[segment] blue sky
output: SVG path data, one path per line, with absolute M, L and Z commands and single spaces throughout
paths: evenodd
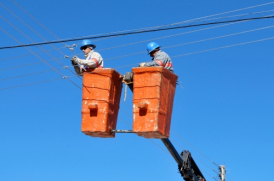
M 93 40 L 104 60 L 104 66 L 114 68 L 123 75 L 142 62 L 150 61 L 150 57 L 145 53 L 137 53 L 146 51 L 146 46 L 153 38 L 170 56 L 181 85 L 176 88 L 173 110 L 170 139 L 178 151 L 189 150 L 208 181 L 214 181 L 218 177 L 214 170 L 218 172 L 218 167 L 210 162 L 225 164 L 227 169 L 227 181 L 248 180 L 269 180 L 269 174 L 272 170 L 273 152 L 274 87 L 273 82 L 274 55 L 273 46 L 273 19 L 267 19 L 224 25 L 214 25 Z M 82 85 L 82 81 L 63 66 L 71 66 L 69 59 L 64 58 L 64 55 L 72 56 L 76 54 L 83 57 L 78 45 L 72 52 L 61 43 L 54 44 L 58 51 L 50 45 L 30 47 L 30 51 L 37 52 L 40 59 L 25 48 L 4 49 L 0 51 L 0 105 L 1 115 L 0 138 L 1 147 L 0 152 L 0 180 L 107 180 L 157 180 L 161 181 L 172 180 L 183 180 L 177 169 L 177 165 L 160 140 L 143 138 L 133 134 L 116 134 L 116 139 L 104 139 L 88 137 L 81 132 L 81 90 L 77 87 Z M 181 0 L 167 1 L 163 0 L 119 1 L 106 0 L 96 1 L 79 1 L 51 0 L 45 1 L 15 0 L 18 4 L 34 17 L 55 35 L 51 34 L 17 6 L 13 1 L 2 1 L 0 8 L 0 47 L 19 45 L 15 39 L 25 44 L 50 40 L 62 39 L 171 24 L 208 16 L 199 22 L 186 22 L 181 25 L 273 15 L 274 3 L 262 0 L 240 1 L 185 1 Z M 117 129 L 131 129 L 132 119 L 132 92 L 124 102 L 124 87 L 123 89 Z M 62 76 L 53 70 L 41 60 L 50 60 L 48 63 L 62 74 Z M 61 79 L 63 74 L 78 86 L 65 79 Z M 65 43 L 79 45 L 81 41 Z M 238 11 L 233 11 L 247 7 L 254 7 Z M 19 17 L 24 23 L 19 20 L 12 13 Z M 29 27 L 41 35 L 34 33 Z M 25 37 L 22 33 L 29 37 L 32 41 Z M 46 49 L 49 54 L 42 52 Z M 258 6 L 266 3 L 270 4 Z

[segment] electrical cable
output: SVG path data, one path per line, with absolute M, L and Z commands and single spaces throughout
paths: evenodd
M 30 54 L 26 54 L 13 57 L 6 58 L 2 59 L 0 59 L 0 61 L 10 60 L 13 59 L 20 58 L 33 55 L 35 54 L 31 53 Z M 48 49 L 50 50 L 46 50 L 38 52 L 33 52 L 36 54 L 37 54 L 53 51 L 57 49 Z M 102 39 L 96 40 L 95 40 L 92 42 L 99 41 L 100 41 L 104 39 L 103 37 Z M 60 48 L 56 48 L 59 49 L 64 49 L 68 47 L 58 47 Z M 75 55 L 79 55 L 81 54 L 77 54 Z M 104 38 L 106 39 L 108 39 L 108 38 Z M 52 60 L 54 60 L 53 58 Z
M 39 61 L 27 64 L 20 65 L 6 68 L 2 69 L 0 69 L 0 73 L 2 71 L 14 69 L 19 68 L 30 66 L 43 63 L 45 62 L 43 61 L 48 62 L 52 61 L 55 59 L 51 59 L 49 60 Z M 64 57 L 60 58 L 58 59 L 64 59 Z
M 53 67 L 53 66 L 48 63 L 42 59 L 42 58 L 35 54 L 35 56 L 41 60 L 50 67 L 58 73 L 64 77 L 64 75 Z M 2 28 L 0 26 L 0 29 L 16 41 L 20 44 L 22 44 L 20 41 L 15 38 L 10 34 Z M 73 84 L 80 89 L 81 89 L 79 86 L 69 79 L 66 79 L 69 81 Z M 25 47 L 26 49 L 33 53 L 34 52 L 27 47 Z M 2 19 L 3 17 L 0 15 L 0 16 Z
M 225 35 L 211 38 L 194 41 L 181 44 L 174 45 L 165 47 L 162 47 L 162 49 L 172 48 L 173 47 L 180 46 L 197 43 L 212 40 L 227 37 L 242 34 L 257 31 L 266 29 L 271 28 L 273 28 L 274 26 L 266 26 L 268 27 L 264 27 L 250 30 Z M 243 44 L 254 43 L 253 41 L 251 42 L 247 42 L 238 44 L 234 44 L 229 46 L 221 47 L 195 52 L 185 54 L 181 55 L 173 56 L 170 58 L 174 58 L 180 56 L 184 56 L 193 54 L 202 53 L 208 51 L 216 50 L 219 49 L 226 48 L 234 46 L 242 45 Z M 41 61 L 37 62 L 21 65 L 18 66 L 1 69 L 0 70 L 1 71 L 8 70 L 16 68 L 20 68 L 22 67 L 29 66 L 41 63 L 44 63 Z M 129 56 L 146 53 L 146 51 L 141 51 L 143 52 L 132 53 L 134 54 L 128 54 L 116 57 L 112 57 L 107 59 L 104 59 L 104 61 L 112 60 L 115 59 Z M 49 60 L 45 60 L 48 62 L 49 61 L 55 60 L 53 59 Z M 60 57 L 62 58 L 58 58 L 58 59 L 62 59 L 65 57 Z M 263 40 L 260 41 L 264 41 L 264 38 Z M 135 65 L 134 63 L 133 65 Z
M 221 25 L 216 26 L 207 28 L 205 28 L 197 30 L 190 31 L 177 34 L 170 35 L 156 38 L 150 39 L 145 40 L 132 43 L 116 46 L 108 48 L 98 50 L 98 51 L 102 51 L 111 49 L 123 47 L 131 45 L 133 45 L 146 42 L 151 41 L 157 40 L 165 38 L 168 38 L 180 35 L 188 34 L 196 32 L 198 32 L 211 29 L 221 27 L 230 25 L 238 23 L 242 23 L 240 22 L 235 22 L 237 23 L 232 23 Z
M 26 84 L 14 86 L 12 87 L 0 88 L 0 91 L 11 89 L 17 88 L 20 87 L 32 85 L 37 84 L 49 82 L 59 80 L 67 78 L 65 77 L 62 77 L 58 78 L 47 80 L 37 82 Z
M 195 21 L 196 20 L 204 19 L 205 18 L 217 16 L 219 15 L 231 13 L 240 11 L 254 8 L 268 5 L 273 4 L 274 2 L 268 2 L 270 3 L 266 3 L 257 5 L 244 8 L 234 10 L 221 13 L 219 13 L 211 15 L 201 17 L 192 19 L 191 20 L 187 20 L 180 22 L 164 25 L 157 26 L 144 28 L 135 29 L 119 31 L 115 32 L 112 33 L 118 33 L 131 31 L 140 30 L 148 29 L 152 29 L 160 27 L 171 26 L 179 24 L 187 23 L 191 23 Z M 90 36 L 82 36 L 80 37 L 76 37 L 79 38 L 87 38 Z M 103 34 L 96 34 L 99 35 L 105 35 L 110 33 L 105 33 Z
M 160 38 L 149 39 L 132 43 L 116 46 L 103 49 L 98 50 L 98 52 L 102 51 L 116 48 L 123 47 L 136 44 L 145 42 L 150 41 L 152 41 L 160 39 L 167 38 L 180 35 L 196 32 L 202 31 L 215 28 L 226 26 L 238 23 L 242 23 L 241 22 L 237 22 L 235 23 L 231 23 L 217 26 L 206 28 L 201 29 L 192 31 L 185 32 L 177 34 L 175 34 L 167 36 L 159 37 Z M 33 55 L 34 54 L 27 54 L 25 55 L 24 55 L 13 57 L 2 59 L 0 61 L 8 60 L 16 58 L 21 58 L 21 57 Z M 274 11 L 274 10 L 268 10 L 270 11 L 255 12 L 249 13 L 238 15 L 233 15 L 235 16 L 239 16 L 252 14 L 263 13 L 267 12 Z M 50 51 L 56 50 L 56 47 L 55 49 L 45 50 L 49 52 Z M 43 52 L 36 52 L 36 54 L 40 53 L 44 53 L 46 51 L 41 51 Z M 226 18 L 231 17 L 233 16 L 229 16 L 225 17 L 223 17 L 221 18 Z M 67 47 L 60 47 L 62 48 L 58 48 L 58 49 L 62 49 Z M 107 38 L 102 38 L 102 40 L 105 39 L 109 39 Z M 94 42 L 96 41 L 100 41 L 98 40 L 94 40 Z M 33 18 L 35 18 L 31 16 L 32 15 L 29 15 Z M 77 54 L 75 55 L 79 55 L 81 54 Z M 39 20 L 34 19 L 37 21 Z M 66 43 L 65 45 L 67 46 Z M 43 26 L 42 24 L 41 26 Z M 39 23 L 40 25 L 40 22 Z
M 20 18 L 16 15 L 9 9 L 1 3 L 0 4 L 3 7 L 15 17 L 30 29 L 34 32 L 40 37 L 46 41 L 48 40 L 46 39 L 42 36 L 35 30 L 26 23 Z M 27 36 L 21 31 L 15 27 L 15 26 L 5 19 L 3 19 L 7 22 L 15 28 L 16 28 L 17 32 L 19 30 L 20 33 L 22 34 L 34 43 L 35 43 L 32 39 Z M 40 48 L 46 53 L 53 58 L 55 58 L 55 57 L 46 51 L 41 47 L 39 45 L 39 49 Z M 54 46 L 54 45 L 50 44 L 53 48 L 62 54 L 64 55 L 66 55 Z M 63 66 L 65 66 L 64 64 L 56 59 L 55 59 L 57 62 Z M 75 72 L 69 69 L 68 69 L 72 74 L 77 75 Z M 79 76 L 77 77 L 80 79 L 82 79 Z
M 207 164 L 200 159 L 196 156 L 193 155 L 193 153 L 190 154 L 196 159 L 194 160 L 197 160 L 213 171 L 218 174 L 219 174 L 217 171 L 212 168 Z M 183 146 L 173 139 L 169 138 L 171 140 L 181 147 L 183 149 L 185 149 Z
M 203 156 L 205 158 L 216 166 L 218 167 L 220 165 L 217 164 L 208 157 L 206 156 L 200 151 L 192 145 L 189 143 L 178 134 L 174 131 L 172 129 L 171 132 L 172 132 L 178 137 L 190 146 Z
M 213 169 L 209 166 L 199 159 L 196 159 L 205 165 L 213 171 L 218 174 L 218 172 L 217 171 Z M 150 140 L 151 142 L 164 151 L 169 154 L 169 152 L 168 152 L 154 142 Z M 207 174 L 213 178 L 215 179 L 213 176 L 206 171 L 202 169 L 200 169 L 204 171 L 203 172 Z M 128 116 L 131 118 L 131 116 L 130 115 L 126 113 L 127 112 L 121 109 L 121 108 L 119 109 L 123 111 L 121 112 L 123 112 Z M 124 122 L 131 127 L 133 127 L 131 125 L 124 120 L 120 118 L 118 119 L 120 119 Z
M 185 56 L 195 54 L 206 52 L 220 49 L 228 48 L 236 46 L 248 44 L 253 43 L 264 41 L 274 39 L 274 37 L 270 37 L 270 38 L 261 39 L 247 42 L 235 44 L 221 47 L 214 48 L 200 51 L 188 53 L 174 56 L 170 57 L 172 58 L 176 58 L 181 56 Z
M 274 24 L 273 26 L 269 26 L 261 28 L 254 29 L 240 32 L 216 37 L 205 39 L 189 42 L 181 44 L 174 45 L 165 47 L 162 47 L 162 49 L 172 48 L 174 47 L 186 45 L 191 44 L 207 41 L 217 39 L 226 37 L 233 36 L 246 33 L 262 30 L 269 29 L 274 27 Z M 105 61 L 129 56 L 140 54 L 146 53 L 146 51 L 141 51 L 143 52 L 140 52 L 124 55 L 116 57 L 112 57 L 112 58 L 105 59 Z M 194 52 L 192 53 L 186 54 L 174 56 L 170 57 L 173 58 L 179 56 L 183 56 L 197 53 L 198 52 Z M 208 49 L 210 50 L 198 51 L 201 53 L 205 51 L 207 51 L 216 50 L 214 49 Z M 225 47 L 218 47 L 217 49 L 223 48 L 227 48 Z M 234 44 L 236 45 L 230 45 L 232 46 L 236 46 L 239 44 Z M 246 44 L 249 42 L 246 42 L 242 44 Z M 262 41 L 264 41 L 263 39 Z
M 115 67 L 112 69 L 117 69 L 126 67 L 140 64 L 138 63 L 134 63 L 136 64 L 130 64 L 122 66 Z M 5 88 L 3 88 L 3 90 L 15 88 L 25 86 L 27 85 L 18 85 L 20 86 L 16 86 Z M 58 69 L 64 69 L 70 67 L 74 67 L 72 66 L 65 66 L 61 68 Z M 31 75 L 42 73 L 46 73 L 46 71 L 42 72 L 31 73 L 33 74 Z M 63 78 L 73 77 L 77 77 L 75 76 L 63 76 Z M 26 75 L 22 75 L 18 76 L 18 78 L 26 76 L 28 76 L 28 74 Z M 10 77 L 8 78 L 3 78 L 6 79 L 12 79 L 16 77 Z M 91 74 L 94 72 L 85 72 Z M 28 85 L 36 84 L 37 83 L 32 83 Z M 1 82 L 3 79 L 0 79 Z M 48 70 L 49 72 L 51 71 L 49 70 Z
M 14 79 L 24 77 L 34 75 L 45 73 L 55 71 L 53 70 L 47 70 L 45 71 L 37 72 L 23 75 L 11 77 L 2 79 L 0 79 L 0 81 L 2 81 Z
M 273 26 L 269 26 L 255 29 L 244 31 L 236 33 L 230 34 L 225 35 L 211 38 L 199 40 L 198 41 L 194 41 L 181 44 L 174 45 L 165 47 L 163 49 L 176 47 L 179 46 L 191 44 L 196 43 L 207 41 L 221 38 L 232 36 L 242 34 L 256 31 L 263 30 L 267 29 L 272 28 L 274 27 L 274 24 Z
M 249 30 L 225 35 L 211 38 L 194 41 L 181 44 L 174 45 L 165 47 L 162 47 L 162 49 L 172 48 L 173 47 L 180 46 L 197 43 L 212 40 L 227 37 L 242 34 L 257 31 L 266 29 L 271 28 L 273 28 L 274 26 L 269 26 L 265 27 L 254 29 Z M 178 56 L 183 56 L 200 53 L 208 51 L 210 51 L 223 48 L 229 48 L 227 47 L 242 45 L 240 44 L 254 43 L 253 41 L 251 42 L 247 42 L 239 44 L 235 44 L 228 46 L 215 48 L 213 49 L 206 50 L 195 52 L 185 54 L 181 55 L 173 56 L 170 58 L 174 58 Z M 0 71 L 8 70 L 16 68 L 20 68 L 22 67 L 29 66 L 41 63 L 44 63 L 41 61 L 37 62 L 36 62 L 28 64 L 21 65 L 13 67 L 6 68 L 4 69 L 0 69 Z M 115 59 L 129 56 L 146 53 L 146 51 L 141 51 L 143 52 L 140 52 L 129 54 L 124 55 L 116 57 L 113 57 L 106 59 L 103 60 L 105 61 L 111 60 Z M 45 60 L 48 62 L 49 61 L 55 60 L 53 59 L 49 60 Z M 60 59 L 64 59 L 64 57 L 60 57 L 62 58 L 57 58 Z M 135 65 L 134 63 L 133 65 Z
M 25 54 L 13 57 L 6 58 L 0 59 L 0 61 L 4 61 L 13 59 L 20 58 L 28 56 L 35 55 L 32 53 L 28 54 Z M 50 52 L 48 51 L 53 51 L 56 49 L 49 49 L 51 50 L 47 50 L 38 52 L 33 52 L 36 54 L 39 54 L 47 52 L 46 51 Z M 60 47 L 62 48 L 58 48 L 61 49 L 66 47 Z
M 96 36 L 88 37 L 86 38 L 93 39 L 101 38 L 105 37 L 122 36 L 127 35 L 144 33 L 161 31 L 168 30 L 186 28 L 203 26 L 208 25 L 220 24 L 245 21 L 250 21 L 263 19 L 267 19 L 274 18 L 274 16 L 260 16 L 262 17 L 249 18 L 232 20 L 222 21 L 215 22 L 190 25 L 173 27 L 167 28 L 163 28 L 147 30 L 138 31 L 125 33 L 112 34 L 106 35 Z M 58 40 L 52 41 L 35 43 L 19 45 L 3 47 L 0 47 L 0 49 L 16 48 L 20 47 L 24 47 L 40 45 L 51 44 L 65 42 L 73 41 L 82 40 L 82 38 L 72 38 L 70 39 Z

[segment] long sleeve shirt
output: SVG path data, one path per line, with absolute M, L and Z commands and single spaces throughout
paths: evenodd
M 86 59 L 83 59 L 77 58 L 75 61 L 80 64 L 86 67 L 87 68 L 103 68 L 103 59 L 99 53 L 94 51 L 93 49 L 92 51 L 90 51 L 86 56 L 85 54 Z
M 159 50 L 152 59 L 152 62 L 146 62 L 144 66 L 146 67 L 161 66 L 171 71 L 172 73 L 173 71 L 173 67 L 172 62 L 169 56 L 164 52 L 160 50 Z

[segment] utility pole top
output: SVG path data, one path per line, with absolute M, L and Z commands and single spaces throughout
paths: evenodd
M 220 174 L 219 172 L 220 181 L 225 181 L 225 176 L 226 170 L 225 169 L 225 165 L 221 165 L 219 166 Z

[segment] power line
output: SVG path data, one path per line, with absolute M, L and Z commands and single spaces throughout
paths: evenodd
M 28 76 L 35 75 L 39 74 L 46 73 L 54 71 L 55 70 L 45 70 L 47 71 L 43 71 L 27 74 L 17 76 L 11 77 L 0 79 L 0 81 L 4 81 L 14 79 Z M 59 69 L 63 69 L 65 68 L 61 68 Z
M 274 27 L 274 24 L 273 26 L 269 26 L 255 29 L 244 31 L 236 33 L 230 34 L 225 35 L 211 38 L 199 40 L 185 43 L 181 44 L 174 45 L 166 47 L 163 48 L 172 48 L 178 46 L 186 45 L 190 44 L 197 43 L 201 42 L 206 41 L 217 39 L 231 36 L 242 34 L 256 31 L 263 30 L 267 29 L 272 28 Z
M 54 81 L 68 78 L 66 77 L 61 77 L 59 78 L 58 78 L 47 80 L 42 81 L 38 82 L 31 83 L 27 84 L 19 85 L 11 87 L 1 88 L 0 91 L 11 89 L 18 88 L 18 87 L 22 87 L 31 85 L 43 83 Z
M 170 58 L 175 58 L 177 57 L 190 55 L 195 54 L 201 53 L 205 52 L 210 51 L 221 49 L 232 47 L 242 45 L 253 43 L 264 41 L 274 39 L 274 37 L 270 37 L 270 38 L 261 39 L 247 42 L 235 44 L 221 47 L 219 47 L 211 49 L 204 50 L 195 52 L 188 53 L 179 55 L 173 56 Z
M 196 27 L 209 25 L 220 24 L 245 21 L 250 21 L 263 19 L 267 19 L 274 18 L 273 14 L 272 16 L 266 16 L 250 18 L 241 19 L 222 21 L 214 22 L 198 24 L 182 26 L 155 29 L 147 30 L 136 31 L 124 33 L 119 33 L 113 34 L 109 33 L 108 35 L 95 36 L 87 37 L 85 38 L 91 39 L 95 39 L 99 38 L 108 37 L 122 36 L 127 35 L 144 33 L 161 31 L 168 30 L 185 28 Z M 21 47 L 25 47 L 39 45 L 51 44 L 65 42 L 67 42 L 81 40 L 84 38 L 72 38 L 70 39 L 59 40 L 44 42 L 36 43 L 19 45 L 3 47 L 0 47 L 0 49 L 16 48 Z
M 1 3 L 0 4 L 3 7 L 15 17 L 30 29 L 40 37 L 45 40 L 47 41 L 46 39 L 35 30 L 26 23 L 20 18 L 16 15 L 9 9 Z M 8 21 L 5 19 L 3 19 L 11 25 L 18 31 L 22 34 L 27 38 L 30 40 L 34 43 L 35 43 L 32 39 L 27 36 L 22 32 L 19 30 Z M 46 53 L 53 58 L 60 64 L 63 66 L 64 66 L 64 64 L 56 59 L 55 58 L 55 57 L 46 51 L 41 47 L 39 45 L 40 50 L 41 48 Z M 62 54 L 64 55 L 66 55 L 54 46 L 54 45 L 50 44 L 53 48 Z M 68 69 L 72 74 L 77 75 L 77 74 L 72 71 L 73 70 Z M 78 78 L 80 78 L 79 76 Z
M 24 75 L 21 75 L 16 77 L 12 77 L 1 79 L 0 80 L 0 81 L 4 81 L 5 80 L 18 78 L 31 75 L 42 73 L 50 72 L 50 70 L 46 71 L 45 71 L 33 73 Z M 10 87 L 0 89 L 0 91 L 2 90 L 11 89 L 24 86 L 36 84 L 36 83 L 37 82 L 33 83 L 21 85 Z M 130 64 L 122 66 L 114 67 L 114 69 L 117 69 L 126 67 L 140 64 L 138 63 L 134 63 L 136 64 Z M 64 69 L 65 69 L 69 67 L 74 67 L 72 66 L 65 66 L 63 67 L 55 70 Z M 77 77 L 75 76 L 65 76 L 65 75 L 61 78 L 65 78 L 68 79 L 70 77 Z M 87 72 L 85 73 L 93 74 L 93 72 Z M 98 72 L 99 71 L 95 72 L 98 73 Z M 42 63 L 41 61 L 40 63 Z M 43 83 L 42 81 L 41 83 Z
M 257 5 L 244 8 L 234 10 L 221 13 L 219 13 L 211 15 L 201 17 L 188 20 L 187 20 L 180 22 L 164 25 L 156 26 L 152 27 L 142 28 L 127 30 L 119 31 L 113 33 L 118 33 L 131 31 L 138 30 L 150 29 L 162 27 L 167 26 L 173 26 L 179 24 L 188 23 L 192 23 L 196 21 L 197 20 L 203 19 L 205 18 L 212 17 L 224 14 L 233 13 L 231 12 L 236 12 L 240 11 L 254 8 L 268 5 L 273 4 L 274 4 L 274 2 L 268 2 L 270 3 L 261 4 Z M 76 38 L 80 38 L 82 39 L 90 37 L 91 36 L 80 36 L 82 37 L 78 37 Z M 102 35 L 111 34 L 109 33 L 106 33 L 102 34 L 96 34 L 98 35 Z
M 207 28 L 205 28 L 197 30 L 190 31 L 176 34 L 166 36 L 150 39 L 145 40 L 132 43 L 121 45 L 113 47 L 102 49 L 97 51 L 102 51 L 116 48 L 132 45 L 146 42 L 151 41 L 152 41 L 165 38 L 169 38 L 175 36 L 187 34 L 198 32 L 206 30 L 209 30 L 215 28 L 226 26 L 238 23 L 239 23 L 241 22 L 237 22 L 235 23 L 231 23 L 223 25 L 216 26 Z
M 189 143 L 178 134 L 174 131 L 170 130 L 182 140 L 194 149 L 198 152 L 204 157 L 212 163 L 218 167 L 220 165 L 217 164 L 206 156 L 196 148 Z
M 244 31 L 236 33 L 230 34 L 225 35 L 211 38 L 199 40 L 185 43 L 181 44 L 174 45 L 165 47 L 162 47 L 162 49 L 171 48 L 178 46 L 181 46 L 191 44 L 207 41 L 217 39 L 226 37 L 233 36 L 246 33 L 262 30 L 272 28 L 274 27 L 274 24 L 273 26 L 269 26 L 255 29 Z M 104 60 L 110 60 L 125 57 L 140 54 L 146 53 L 146 51 L 142 51 L 142 52 L 133 53 L 131 54 L 123 55 L 116 57 L 114 57 L 106 59 Z M 216 50 L 214 49 L 228 48 L 227 46 L 225 47 L 220 47 L 213 49 L 206 50 L 197 52 L 190 53 L 181 55 L 173 56 L 170 58 L 181 56 L 189 55 L 197 53 L 201 53 L 207 51 Z M 236 46 L 239 44 L 233 44 L 235 45 L 231 45 L 228 47 L 232 46 Z M 248 42 L 244 42 L 246 43 L 241 43 L 244 44 L 248 44 Z M 261 41 L 263 41 L 262 39 Z M 252 41 L 251 43 L 253 43 Z
M 35 54 L 35 56 L 41 60 L 54 70 L 58 73 L 64 77 L 64 76 L 61 72 L 57 70 L 51 65 L 47 62 L 42 59 L 42 58 Z M 0 26 L 0 29 L 16 41 L 20 44 L 22 44 L 20 41 L 15 38 L 10 34 L 2 28 Z M 79 86 L 69 79 L 66 79 L 69 81 L 73 84 L 80 89 L 81 89 Z M 33 53 L 34 52 L 27 47 L 25 47 L 26 49 Z M 3 18 L 0 14 L 0 17 L 4 19 L 5 20 L 5 18 Z
M 185 32 L 177 34 L 170 35 L 157 38 L 149 39 L 141 41 L 131 43 L 117 46 L 101 49 L 97 50 L 98 52 L 107 50 L 117 48 L 123 47 L 127 46 L 141 43 L 149 41 L 152 41 L 160 39 L 167 38 L 180 35 L 192 33 L 202 31 L 211 29 L 226 26 L 231 25 L 237 23 L 242 23 L 240 22 L 234 22 L 236 23 L 231 23 L 223 25 L 216 26 L 207 28 L 205 28 L 197 30 Z M 274 10 L 271 10 L 267 11 L 255 12 L 243 14 L 230 16 L 217 18 L 212 18 L 215 19 L 220 19 L 232 17 L 238 16 L 242 16 L 256 14 L 268 12 L 274 11 Z M 24 54 L 26 55 L 15 56 L 17 57 L 12 57 L 8 58 L 0 59 L 0 61 L 8 60 L 32 55 L 34 54 Z M 52 51 L 57 49 L 61 49 L 69 47 L 65 44 L 65 47 L 56 48 L 54 49 L 46 50 L 39 52 L 35 52 L 36 54 L 41 53 Z M 103 38 L 99 40 L 94 40 L 94 42 L 97 41 L 103 40 L 109 38 Z M 32 18 L 40 24 L 40 22 L 34 18 L 34 17 L 30 15 Z M 52 32 L 46 28 L 51 34 Z M 209 20 L 213 20 L 211 19 L 206 19 Z M 74 54 L 77 55 L 81 55 L 79 54 Z M 43 26 L 42 23 L 41 26 Z M 189 21 L 191 21 L 190 19 Z
M 33 53 L 27 54 L 25 54 L 17 56 L 6 58 L 0 59 L 0 61 L 4 61 L 13 59 L 20 58 L 33 55 L 36 54 L 46 53 L 44 52 L 49 51 L 47 52 L 52 51 L 54 51 L 56 49 L 49 49 L 51 50 L 46 50 L 38 52 L 34 52 L 34 54 Z M 62 48 L 58 48 L 61 49 L 66 47 L 60 47 Z
M 186 45 L 191 44 L 202 42 L 212 40 L 226 37 L 233 36 L 246 33 L 262 30 L 270 28 L 273 28 L 274 26 L 268 26 L 266 27 L 265 27 L 249 30 L 235 33 L 211 38 L 194 41 L 181 44 L 174 45 L 165 47 L 162 47 L 163 49 L 176 47 L 177 46 L 182 46 Z M 194 54 L 201 53 L 214 50 L 231 47 L 234 46 L 242 45 L 243 44 L 254 43 L 253 40 L 252 42 L 248 42 L 237 44 L 230 45 L 228 46 L 211 49 L 195 52 L 184 54 L 170 57 L 172 58 Z M 27 66 L 35 65 L 41 63 L 43 63 L 43 61 L 38 61 L 40 62 L 35 62 L 33 63 L 16 66 L 2 69 L 0 69 L 0 71 L 8 70 L 17 68 L 21 68 Z M 134 55 L 146 53 L 146 51 L 141 51 L 143 52 L 138 52 L 130 54 L 123 55 L 115 57 L 107 58 L 109 59 L 104 59 L 104 61 L 112 60 L 114 59 L 121 58 Z M 55 60 L 53 59 L 49 59 L 51 60 L 46 60 L 47 62 L 50 61 Z M 62 58 L 57 58 L 60 59 L 64 59 L 64 57 L 60 57 Z M 259 41 L 264 41 L 262 40 L 256 40 Z M 134 65 L 136 65 L 135 64 L 131 64 Z M 135 63 L 137 64 L 139 63 Z M 126 66 L 128 66 L 127 64 Z
M 225 14 L 236 12 L 240 11 L 254 8 L 268 5 L 273 4 L 274 4 L 274 2 L 268 2 L 270 3 L 266 3 L 257 5 L 244 8 L 234 10 L 221 13 L 219 13 L 215 14 L 202 17 L 194 19 L 191 21 L 196 20 L 202 19 L 206 18 L 220 15 Z
M 218 171 L 217 171 L 212 168 L 207 164 L 205 163 L 200 159 L 196 156 L 195 157 L 192 153 L 191 155 L 200 162 L 213 171 L 218 174 Z M 173 139 L 169 138 L 171 140 L 181 147 L 183 149 L 185 149 L 183 146 Z

